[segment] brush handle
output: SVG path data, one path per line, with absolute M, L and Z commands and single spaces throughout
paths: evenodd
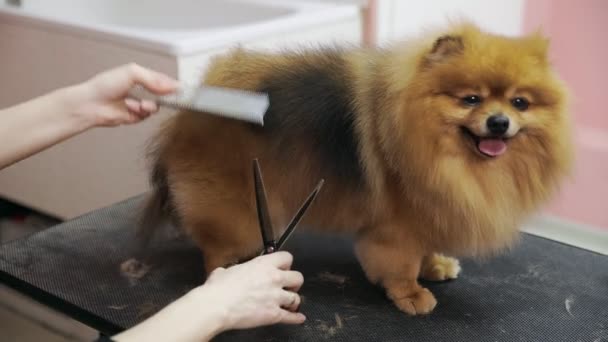
M 157 95 L 149 91 L 140 85 L 133 86 L 128 93 L 129 97 L 139 100 L 147 100 L 155 103 L 159 105 L 171 107 L 177 109 L 191 109 L 192 98 L 193 94 L 192 90 L 188 91 L 189 87 L 180 87 L 175 93 L 167 95 Z

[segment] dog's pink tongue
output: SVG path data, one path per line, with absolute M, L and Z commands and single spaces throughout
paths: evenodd
M 478 149 L 483 153 L 489 156 L 495 157 L 501 155 L 506 152 L 507 148 L 506 143 L 502 139 L 486 138 L 481 138 L 478 144 Z

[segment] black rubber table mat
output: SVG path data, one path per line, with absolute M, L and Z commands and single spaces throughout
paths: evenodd
M 300 232 L 293 236 L 286 246 L 295 256 L 295 268 L 305 273 L 305 284 L 301 291 L 304 301 L 301 309 L 309 319 L 302 326 L 277 326 L 225 333 L 217 337 L 218 341 L 534 341 L 608 341 L 608 257 L 525 234 L 521 242 L 511 252 L 484 262 L 463 261 L 463 272 L 458 280 L 442 283 L 426 283 L 438 299 L 439 304 L 431 315 L 422 317 L 409 317 L 397 310 L 384 295 L 382 290 L 368 283 L 354 256 L 351 242 L 348 238 Z M 0 281 L 107 334 L 112 334 L 134 325 L 154 313 L 204 280 L 202 259 L 197 249 L 184 238 L 166 238 L 154 243 L 151 250 L 145 253 L 132 244 L 135 210 L 140 202 L 139 196 L 0 247 Z M 121 264 L 134 258 L 151 267 L 139 278 L 125 276 L 121 271 Z

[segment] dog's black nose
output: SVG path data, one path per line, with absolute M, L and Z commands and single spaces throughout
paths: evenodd
M 486 123 L 490 133 L 497 135 L 501 135 L 507 132 L 509 125 L 509 118 L 502 114 L 495 114 L 488 118 Z

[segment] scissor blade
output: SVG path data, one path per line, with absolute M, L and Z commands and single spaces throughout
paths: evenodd
M 258 218 L 262 237 L 265 249 L 270 246 L 274 248 L 274 233 L 270 219 L 265 188 L 258 159 L 254 159 L 253 167 L 254 175 L 254 180 L 256 203 Z
M 311 193 L 294 216 L 290 222 L 282 235 L 276 245 L 276 249 L 279 250 L 283 245 L 295 229 L 297 225 L 300 221 L 309 207 L 311 205 L 318 194 L 324 183 L 324 180 L 322 179 Z

